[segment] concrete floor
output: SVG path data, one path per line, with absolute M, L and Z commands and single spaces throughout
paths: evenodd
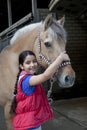
M 54 114 L 54 119 L 51 121 L 49 121 L 42 125 L 42 129 L 45 130 L 87 130 L 87 97 L 85 97 L 83 98 L 70 99 L 66 100 L 60 100 L 54 101 L 54 103 L 52 105 L 53 110 Z M 4 109 L 0 108 L 0 130 L 7 130 L 6 127 L 3 116 L 3 110 Z

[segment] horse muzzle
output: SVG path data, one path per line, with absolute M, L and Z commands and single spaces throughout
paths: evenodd
M 71 65 L 66 65 L 68 66 L 61 67 L 58 72 L 56 76 L 57 76 L 59 87 L 64 88 L 68 88 L 73 86 L 75 82 L 75 76 L 76 78 L 74 70 L 72 69 Z

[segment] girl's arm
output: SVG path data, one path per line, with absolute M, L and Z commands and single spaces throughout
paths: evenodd
M 50 66 L 41 74 L 33 76 L 30 78 L 29 83 L 32 87 L 33 86 L 43 82 L 51 78 L 57 70 L 58 69 L 60 64 L 64 61 L 70 61 L 70 59 L 68 55 L 67 56 L 66 52 L 62 52 Z

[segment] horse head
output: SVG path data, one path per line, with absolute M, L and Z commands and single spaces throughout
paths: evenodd
M 37 59 L 39 63 L 39 64 L 45 68 L 47 68 L 57 57 L 60 53 L 66 50 L 66 32 L 63 27 L 65 19 L 65 17 L 64 17 L 57 21 L 57 20 L 52 17 L 52 15 L 48 15 L 42 24 L 40 28 L 39 26 L 39 31 L 37 39 L 35 43 L 35 48 L 34 53 L 35 51 Z M 73 85 L 75 81 L 75 73 L 71 65 L 71 62 L 67 61 L 68 62 L 63 62 L 60 66 L 57 72 L 56 73 L 56 78 L 57 76 L 59 86 L 64 88 L 65 86 L 65 88 L 68 87 L 66 88 L 73 86 Z

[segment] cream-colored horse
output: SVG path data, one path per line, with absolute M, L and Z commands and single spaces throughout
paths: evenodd
M 41 66 L 45 67 L 46 68 L 48 67 L 50 63 L 52 63 L 55 59 L 60 53 L 61 52 L 65 50 L 66 44 L 66 34 L 64 28 L 63 29 L 64 20 L 63 18 L 57 21 L 58 20 L 53 19 L 51 15 L 50 15 L 42 22 L 38 23 L 29 25 L 17 31 L 11 40 L 10 45 L 7 47 L 3 49 L 0 55 L 0 105 L 4 107 L 5 117 L 7 125 L 7 129 L 10 130 L 12 130 L 12 117 L 9 112 L 10 108 L 11 101 L 13 97 L 14 84 L 15 84 L 17 72 L 18 72 L 18 56 L 21 51 L 26 50 L 31 50 L 35 53 L 37 60 Z M 59 69 L 58 73 L 56 75 L 58 79 L 58 82 L 61 87 L 69 87 L 73 86 L 75 78 L 75 73 L 70 64 L 70 62 L 64 62 Z

